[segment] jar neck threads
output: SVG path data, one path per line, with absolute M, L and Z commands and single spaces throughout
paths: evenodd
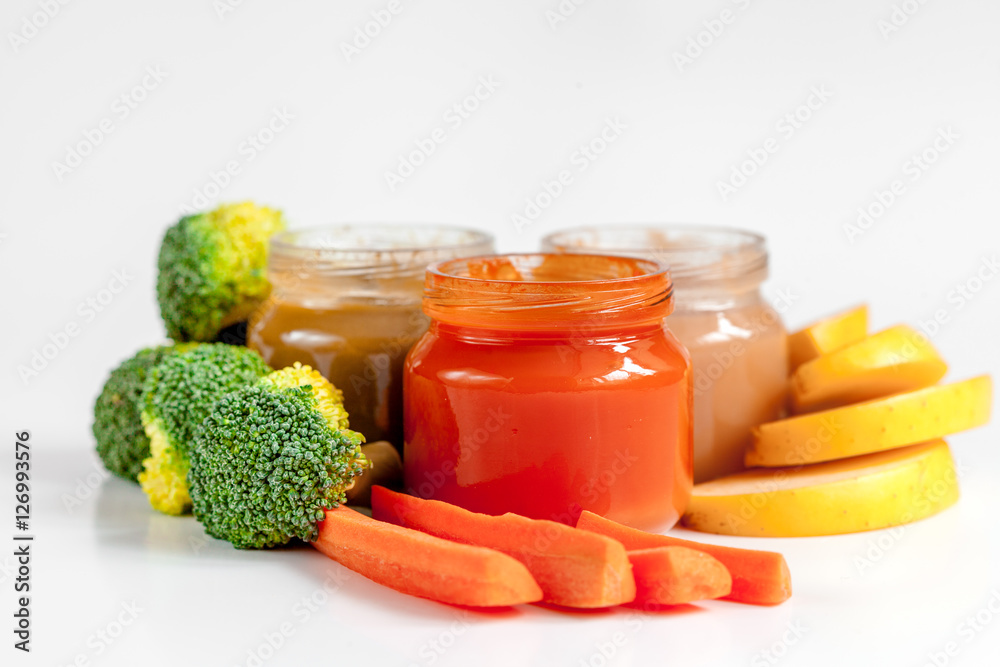
M 594 252 L 643 257 L 669 265 L 671 277 L 677 292 L 677 310 L 721 308 L 758 301 L 757 291 L 768 275 L 768 255 L 764 237 L 750 231 L 719 227 L 684 225 L 623 225 L 602 227 L 581 227 L 549 234 L 542 240 L 545 251 L 571 253 Z
M 423 311 L 433 319 L 448 325 L 503 331 L 565 332 L 594 333 L 606 329 L 658 324 L 671 312 L 673 305 L 671 281 L 667 269 L 656 262 L 635 258 L 595 255 L 524 254 L 464 258 L 441 263 L 427 269 Z
M 486 233 L 470 229 L 430 225 L 386 224 L 353 224 L 286 232 L 271 239 L 268 271 L 275 297 L 312 303 L 353 301 L 366 302 L 419 303 L 426 266 L 454 257 L 492 252 L 494 238 Z

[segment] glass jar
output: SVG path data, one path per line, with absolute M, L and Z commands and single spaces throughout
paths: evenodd
M 675 310 L 665 323 L 690 352 L 694 371 L 694 479 L 696 483 L 744 470 L 744 454 L 751 441 L 752 427 L 782 417 L 787 389 L 787 335 L 778 313 L 763 300 L 760 287 L 767 276 L 768 258 L 764 237 L 751 232 L 725 228 L 674 225 L 668 226 L 618 226 L 578 228 L 550 234 L 543 239 L 543 249 L 558 252 L 604 252 L 645 257 L 668 264 L 675 287 Z
M 507 512 L 574 524 L 583 508 L 636 527 L 670 527 L 684 511 L 691 489 L 691 365 L 681 345 L 661 325 L 672 306 L 669 272 L 658 263 L 633 258 L 574 255 L 509 255 L 453 260 L 427 269 L 424 309 L 432 325 L 407 356 L 405 372 L 405 475 L 407 490 L 419 496 L 447 501 L 480 513 L 499 514 Z
M 386 439 L 402 451 L 402 366 L 408 350 L 426 329 L 429 321 L 420 308 L 426 266 L 450 258 L 493 252 L 493 238 L 484 232 L 440 226 L 364 224 L 285 232 L 272 238 L 267 270 L 272 287 L 269 299 L 252 315 L 246 344 L 260 353 L 268 364 L 276 369 L 298 362 L 314 367 L 343 392 L 351 428 L 364 434 L 368 442 Z

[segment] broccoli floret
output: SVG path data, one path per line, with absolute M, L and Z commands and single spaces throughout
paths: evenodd
M 143 461 L 144 470 L 139 475 L 139 481 L 154 508 L 164 513 L 178 515 L 190 511 L 191 501 L 187 486 L 188 454 L 196 429 L 208 414 L 216 401 L 231 392 L 254 383 L 271 370 L 256 351 L 218 343 L 196 345 L 190 350 L 167 356 L 149 372 L 143 391 L 142 422 L 150 443 L 150 457 Z
M 281 212 L 248 202 L 220 206 L 212 211 L 184 217 L 167 230 L 161 245 L 158 261 L 157 297 L 168 336 L 176 341 L 214 341 L 223 329 L 246 320 L 255 308 L 268 297 L 270 286 L 266 273 L 269 237 L 285 228 L 285 222 Z
M 361 451 L 362 435 L 347 429 L 347 417 L 340 402 L 340 392 L 311 368 L 297 364 L 273 374 L 220 400 L 200 427 L 190 454 L 191 467 L 188 476 L 194 514 L 211 536 L 227 540 L 239 548 L 264 548 L 285 544 L 295 539 L 314 541 L 318 536 L 317 522 L 324 518 L 324 511 L 345 502 L 345 492 L 369 465 Z
M 97 443 L 97 452 L 108 471 L 122 478 L 137 483 L 143 460 L 150 456 L 150 441 L 144 430 L 141 419 L 141 400 L 143 387 L 148 373 L 168 354 L 182 351 L 191 345 L 161 346 L 142 349 L 111 372 L 94 406 L 94 420 L 92 429 Z
M 293 366 L 288 367 L 270 373 L 258 382 L 262 385 L 270 385 L 281 388 L 294 387 L 311 387 L 318 408 L 332 428 L 342 430 L 349 428 L 349 419 L 348 414 L 343 404 L 343 393 L 312 367 L 295 362 Z

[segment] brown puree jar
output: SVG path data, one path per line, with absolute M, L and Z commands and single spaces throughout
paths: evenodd
M 782 417 L 788 375 L 786 331 L 776 310 L 763 299 L 759 286 L 767 276 L 768 258 L 764 237 L 750 232 L 726 228 L 675 225 L 659 226 L 618 225 L 574 229 L 553 233 L 543 239 L 543 249 L 550 252 L 596 252 L 636 255 L 668 263 L 674 285 L 675 308 L 665 323 L 688 350 L 692 359 L 694 384 L 693 480 L 698 483 L 744 469 L 744 456 L 754 426 Z
M 280 368 L 299 362 L 313 366 L 343 392 L 352 429 L 364 434 L 367 441 L 388 440 L 401 452 L 403 444 L 402 369 L 409 348 L 426 331 L 429 321 L 421 309 L 425 269 L 430 264 L 465 256 L 493 253 L 493 237 L 480 231 L 442 226 L 362 224 L 286 232 L 272 238 L 267 269 L 273 289 L 269 298 L 254 314 L 248 326 L 247 345 L 259 352 L 271 367 Z

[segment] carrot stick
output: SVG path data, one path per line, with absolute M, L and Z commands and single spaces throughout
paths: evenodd
M 730 594 L 733 582 L 729 572 L 721 562 L 706 553 L 685 547 L 671 546 L 627 551 L 633 569 L 637 591 L 633 606 L 678 605 L 700 600 L 719 598 Z
M 483 607 L 506 606 L 542 600 L 542 592 L 524 565 L 509 556 L 487 548 L 465 545 L 434 537 L 421 532 L 377 521 L 344 506 L 327 511 L 320 525 L 319 537 L 312 545 L 322 553 L 348 568 L 376 582 L 401 592 L 450 604 Z
M 610 537 L 623 543 L 627 549 L 633 550 L 667 546 L 682 546 L 704 552 L 718 559 L 729 571 L 732 577 L 732 592 L 723 599 L 759 605 L 774 605 L 786 601 L 791 595 L 791 576 L 784 558 L 781 554 L 773 552 L 741 549 L 702 543 L 651 533 L 627 527 L 584 510 L 577 524 L 577 528 Z
M 496 516 L 474 513 L 444 502 L 417 498 L 376 486 L 372 490 L 372 511 L 375 518 L 426 532 L 441 538 L 493 548 L 518 560 L 527 567 L 543 591 L 543 601 L 563 606 L 581 608 L 601 608 L 632 601 L 635 596 L 635 583 L 625 548 L 616 540 L 583 531 L 552 521 L 531 519 L 513 514 Z

